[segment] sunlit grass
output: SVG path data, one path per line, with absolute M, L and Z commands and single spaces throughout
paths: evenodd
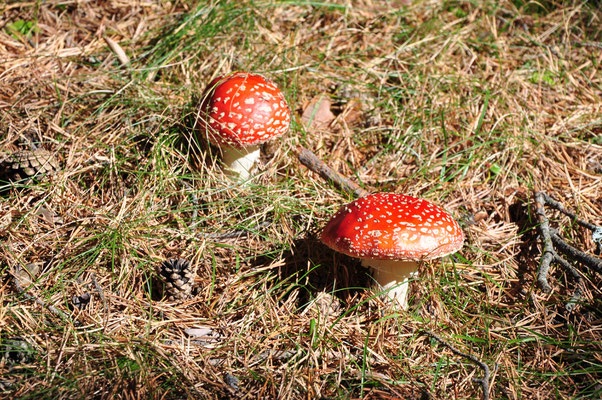
M 602 16 L 591 4 L 499 2 L 419 1 L 407 6 L 382 5 L 376 2 L 263 1 L 174 2 L 140 6 L 48 2 L 7 7 L 6 21 L 35 21 L 36 31 L 16 37 L 0 31 L 0 45 L 8 51 L 4 66 L 0 60 L 0 144 L 8 152 L 20 146 L 17 139 L 32 129 L 41 145 L 55 153 L 64 167 L 53 179 L 27 183 L 0 198 L 0 233 L 3 273 L 1 338 L 21 337 L 33 346 L 33 355 L 21 365 L 0 361 L 0 391 L 15 398 L 76 398 L 94 393 L 103 398 L 147 397 L 152 398 L 380 398 L 481 398 L 479 367 L 422 334 L 426 330 L 437 333 L 455 347 L 484 361 L 491 369 L 490 398 L 595 398 L 601 395 L 599 276 L 585 270 L 585 295 L 572 315 L 563 308 L 575 285 L 561 270 L 553 270 L 554 292 L 545 296 L 533 281 L 540 255 L 529 202 L 532 189 L 546 189 L 587 218 L 599 224 L 600 179 L 588 162 L 600 160 L 599 58 L 587 44 L 600 39 L 593 24 Z M 461 253 L 421 265 L 407 312 L 386 306 L 359 261 L 333 252 L 318 242 L 319 232 L 326 220 L 351 198 L 299 164 L 294 151 L 301 144 L 336 169 L 372 192 L 392 191 L 426 198 L 446 208 L 463 227 L 468 240 Z M 293 113 L 292 129 L 278 144 L 266 146 L 253 179 L 237 183 L 221 171 L 217 152 L 206 144 L 195 127 L 196 108 L 207 81 L 232 69 L 264 73 L 283 90 Z M 167 302 L 155 271 L 162 260 L 182 257 L 196 268 L 194 297 L 182 303 Z M 13 290 L 11 268 L 32 262 L 42 266 L 29 291 L 68 315 L 68 322 Z M 329 97 L 336 120 L 320 130 L 303 125 L 303 109 L 317 94 Z M 132 61 L 122 66 L 102 39 L 102 34 L 117 41 Z M 587 249 L 590 238 L 566 224 L 563 234 Z M 72 298 L 90 292 L 92 302 L 82 310 L 73 307 Z M 191 328 L 211 330 L 211 338 L 194 338 L 185 332 Z M 61 219 L 49 221 L 37 212 L 49 208 Z M 84 15 L 106 15 L 102 33 L 93 19 Z

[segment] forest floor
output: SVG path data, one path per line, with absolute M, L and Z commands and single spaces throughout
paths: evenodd
M 57 167 L 26 181 L 0 184 L 0 379 L 0 398 L 65 398 L 416 399 L 569 399 L 602 398 L 602 275 L 593 232 L 548 204 L 539 215 L 535 194 L 543 190 L 583 221 L 602 226 L 602 11 L 597 1 L 421 1 L 335 0 L 327 2 L 261 0 L 225 1 L 23 1 L 0 5 L 0 162 L 20 151 L 48 150 Z M 395 192 L 424 198 L 445 208 L 460 224 L 467 238 L 463 250 L 449 257 L 421 263 L 419 275 L 412 283 L 408 310 L 401 310 L 384 301 L 357 259 L 334 252 L 319 241 L 319 232 L 331 215 L 354 198 L 302 165 L 296 157 L 299 145 L 309 149 L 332 168 L 372 192 Z M 292 115 L 291 130 L 276 142 L 265 145 L 253 177 L 243 184 L 224 175 L 215 152 L 195 130 L 199 97 L 215 76 L 237 70 L 257 72 L 273 80 L 286 96 Z M 169 301 L 157 270 L 164 260 L 186 259 L 195 273 L 191 297 Z M 591 257 L 589 263 L 570 254 L 552 260 L 544 287 L 540 267 L 544 253 L 540 224 L 547 218 L 551 234 Z

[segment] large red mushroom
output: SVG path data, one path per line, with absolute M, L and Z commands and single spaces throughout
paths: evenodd
M 462 249 L 464 238 L 463 233 L 457 222 L 446 212 L 439 207 L 425 200 L 401 194 L 387 193 L 379 193 L 365 196 L 341 208 L 323 228 L 321 239 L 324 244 L 337 251 L 362 260 L 362 265 L 372 269 L 374 279 L 392 300 L 396 300 L 403 309 L 407 308 L 409 280 L 417 274 L 419 261 L 433 259 L 454 253 Z
M 243 72 L 235 72 L 214 79 L 208 86 L 204 94 L 199 112 L 200 132 L 214 145 L 220 148 L 222 153 L 222 162 L 227 170 L 243 179 L 248 178 L 250 170 L 260 156 L 260 144 L 283 135 L 289 128 L 290 122 L 290 112 L 283 94 L 274 83 L 258 74 Z

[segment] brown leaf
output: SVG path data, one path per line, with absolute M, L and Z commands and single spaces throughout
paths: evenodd
M 302 122 L 306 129 L 311 130 L 319 130 L 326 129 L 335 118 L 335 116 L 330 109 L 331 103 L 327 95 L 325 94 L 319 94 L 314 97 L 305 108 L 301 118 Z

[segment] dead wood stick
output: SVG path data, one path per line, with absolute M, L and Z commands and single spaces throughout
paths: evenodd
M 539 285 L 544 292 L 549 293 L 552 289 L 547 280 L 548 273 L 551 263 L 554 259 L 555 256 L 554 247 L 552 243 L 549 222 L 545 213 L 545 198 L 542 192 L 537 192 L 535 195 L 535 212 L 538 219 L 540 233 L 542 237 L 543 246 L 543 250 L 539 268 L 537 275 L 537 281 Z
M 535 200 L 536 210 L 535 209 L 539 224 L 539 228 L 544 244 L 544 253 L 542 257 L 542 265 L 546 262 L 549 269 L 549 264 L 553 259 L 556 248 L 564 254 L 579 261 L 586 266 L 592 269 L 598 273 L 602 274 L 602 260 L 599 259 L 571 246 L 558 235 L 556 231 L 550 228 L 548 219 L 545 212 L 545 206 L 547 205 L 559 211 L 573 219 L 578 224 L 592 231 L 594 241 L 598 243 L 598 236 L 600 231 L 602 231 L 602 227 L 590 223 L 577 218 L 574 213 L 569 211 L 560 203 L 549 196 L 544 192 L 536 192 L 534 196 Z M 547 274 L 547 269 L 542 271 L 540 266 L 540 272 Z
M 576 288 L 568 302 L 566 303 L 565 307 L 568 312 L 572 311 L 577 303 L 581 298 L 583 294 L 582 285 L 582 276 L 569 262 L 555 254 L 554 261 L 563 266 L 572 276 L 575 281 Z
M 356 197 L 363 197 L 370 193 L 362 188 L 354 182 L 335 171 L 327 165 L 312 152 L 305 148 L 299 146 L 297 149 L 297 156 L 300 162 L 312 171 L 320 175 L 324 179 L 329 182 L 332 182 L 335 186 L 349 194 Z
M 191 196 L 192 203 L 194 207 L 191 216 L 191 222 L 189 226 L 192 228 L 193 227 L 197 224 L 198 214 L 199 203 L 198 198 L 194 192 L 194 188 L 188 182 L 184 181 L 183 180 L 183 184 L 187 187 Z
M 535 213 L 537 217 L 539 225 L 539 229 L 543 244 L 543 250 L 539 269 L 537 275 L 537 282 L 544 292 L 549 293 L 552 289 L 547 280 L 548 273 L 552 262 L 554 262 L 566 269 L 575 281 L 576 289 L 565 307 L 569 312 L 573 310 L 577 302 L 581 297 L 583 292 L 581 287 L 582 281 L 581 273 L 566 260 L 558 254 L 557 250 L 602 275 L 602 261 L 566 243 L 550 225 L 545 210 L 545 206 L 549 206 L 563 213 L 580 225 L 592 231 L 594 235 L 594 241 L 599 245 L 595 236 L 602 228 L 598 226 L 579 219 L 575 214 L 569 211 L 560 203 L 552 198 L 544 192 L 537 192 L 534 194 L 535 206 Z
M 67 314 L 58 309 L 52 305 L 48 304 L 38 297 L 29 293 L 26 289 L 22 287 L 20 282 L 19 275 L 21 268 L 18 264 L 15 267 L 15 272 L 13 277 L 13 281 L 16 289 L 18 293 L 28 300 L 36 303 L 44 308 L 48 309 L 52 313 L 58 316 L 65 321 L 69 321 Z M 79 326 L 79 323 L 75 320 L 74 324 Z
M 562 204 L 551 197 L 544 192 L 540 192 L 545 204 L 559 211 L 564 214 L 570 218 L 576 223 L 592 232 L 592 239 L 596 245 L 596 249 L 594 253 L 599 256 L 602 252 L 602 227 L 588 222 L 581 219 L 576 216 L 576 214 L 566 209 L 563 204 Z M 592 264 L 591 259 L 586 262 Z
M 424 330 L 426 331 L 422 331 L 424 334 L 442 344 L 449 349 L 455 354 L 459 356 L 469 360 L 477 364 L 483 371 L 483 378 L 479 379 L 474 379 L 475 382 L 480 383 L 483 391 L 483 400 L 489 400 L 489 385 L 490 371 L 488 365 L 483 362 L 473 355 L 461 352 L 452 345 L 437 335 L 429 331 Z
M 599 229 L 602 229 L 602 227 L 592 224 L 586 221 L 580 219 L 572 212 L 566 209 L 563 204 L 562 204 L 551 197 L 544 192 L 538 192 L 542 197 L 546 205 L 547 205 L 559 211 L 567 216 L 573 220 L 578 224 L 592 231 L 593 232 Z
M 600 274 L 602 274 L 602 260 L 596 258 L 590 255 L 579 250 L 565 242 L 561 237 L 556 234 L 552 234 L 551 239 L 553 243 L 562 253 L 575 259 L 579 261 L 584 265 L 590 268 Z
M 591 47 L 595 48 L 602 49 L 602 42 L 580 42 L 574 41 L 570 43 L 579 47 Z

